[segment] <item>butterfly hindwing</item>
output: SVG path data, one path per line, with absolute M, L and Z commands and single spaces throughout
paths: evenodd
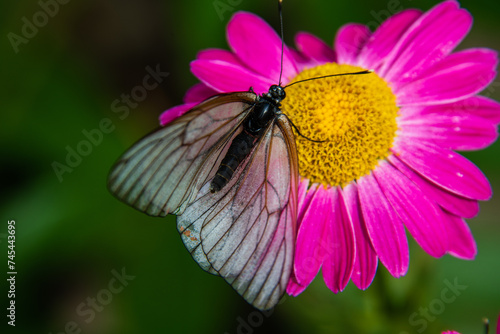
M 249 156 L 244 160 L 227 185 L 214 195 L 209 190 L 209 181 L 203 185 L 196 199 L 178 218 L 178 228 L 188 249 L 203 269 L 223 277 L 241 295 L 249 302 L 259 309 L 267 309 L 272 307 L 279 301 L 285 290 L 292 270 L 297 210 L 298 167 L 295 144 L 292 131 L 286 117 L 282 115 L 276 118 L 262 136 Z

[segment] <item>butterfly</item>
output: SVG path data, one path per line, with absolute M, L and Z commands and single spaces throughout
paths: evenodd
M 256 308 L 264 310 L 275 306 L 284 293 L 292 271 L 297 215 L 298 162 L 294 136 L 288 118 L 280 111 L 280 103 L 285 97 L 284 88 L 274 84 L 266 94 L 258 95 L 252 91 L 223 94 L 212 97 L 201 103 L 182 116 L 140 140 L 121 157 L 112 169 L 108 181 L 108 188 L 119 199 L 137 209 L 153 216 L 177 215 L 177 228 L 186 247 L 194 259 L 205 271 L 222 277 L 242 296 Z
M 114 196 L 129 205 L 152 216 L 176 215 L 178 231 L 185 246 L 202 269 L 212 274 L 221 276 L 248 302 L 258 309 L 265 310 L 274 307 L 284 294 L 293 270 L 294 250 L 297 222 L 299 169 L 293 126 L 301 136 L 299 131 L 281 110 L 281 103 L 286 96 L 285 88 L 297 83 L 332 76 L 370 73 L 367 71 L 332 75 L 298 81 L 283 87 L 281 83 L 282 67 L 278 85 L 272 85 L 267 93 L 258 96 L 253 90 L 216 95 L 202 102 L 178 118 L 140 140 L 119 159 L 111 170 L 108 180 L 108 188 Z M 280 22 L 282 28 L 281 4 L 279 0 Z M 282 46 L 283 50 L 283 29 L 281 28 Z

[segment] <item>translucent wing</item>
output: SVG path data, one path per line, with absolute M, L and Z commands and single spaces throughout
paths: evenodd
M 185 209 L 195 198 L 201 186 L 213 177 L 219 164 L 223 157 L 222 153 L 230 140 L 239 129 L 242 122 L 255 102 L 257 96 L 251 92 L 239 92 L 212 97 L 166 126 L 150 134 L 139 141 L 120 158 L 111 171 L 108 181 L 108 186 L 111 192 L 119 199 L 137 209 L 153 216 L 164 216 L 170 213 L 181 214 Z
M 285 291 L 292 269 L 293 262 L 297 208 L 298 164 L 293 133 L 285 116 L 280 115 L 268 128 L 251 153 L 241 164 L 227 185 L 220 191 L 214 194 L 209 191 L 209 180 L 205 181 L 196 198 L 177 219 L 178 229 L 187 248 L 203 269 L 223 277 L 236 291 L 257 308 L 262 309 L 269 309 L 277 303 Z

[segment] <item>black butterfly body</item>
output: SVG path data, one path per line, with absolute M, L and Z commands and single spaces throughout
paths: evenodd
M 284 89 L 280 86 L 274 85 L 270 87 L 268 93 L 259 97 L 253 109 L 243 123 L 243 131 L 237 135 L 232 142 L 227 152 L 225 157 L 222 161 L 215 177 L 212 181 L 210 188 L 211 192 L 216 192 L 226 185 L 243 159 L 246 158 L 263 132 L 271 121 L 280 113 L 281 102 L 286 96 Z
M 250 303 L 260 309 L 268 309 L 276 305 L 285 291 L 292 271 L 297 217 L 298 164 L 294 136 L 288 120 L 280 109 L 280 103 L 286 97 L 283 87 L 274 84 L 266 94 L 260 96 L 251 91 L 222 94 L 209 98 L 175 120 L 140 140 L 121 157 L 111 171 L 108 182 L 109 189 L 117 198 L 137 209 L 153 216 L 164 216 L 171 213 L 177 215 L 177 228 L 185 245 L 197 263 L 206 271 L 221 276 L 241 295 Z

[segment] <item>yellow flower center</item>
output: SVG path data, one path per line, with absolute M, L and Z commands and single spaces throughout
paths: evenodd
M 388 157 L 397 129 L 396 119 L 398 112 L 395 96 L 384 80 L 374 73 L 323 78 L 300 83 L 286 88 L 286 97 L 282 103 L 282 110 L 292 121 L 304 136 L 311 139 L 325 141 L 318 143 L 307 139 L 295 133 L 299 162 L 299 174 L 313 182 L 328 185 L 344 185 L 367 174 L 376 167 L 379 160 Z M 364 70 L 359 67 L 329 63 L 302 71 L 290 83 L 310 78 L 333 74 L 358 72 Z

